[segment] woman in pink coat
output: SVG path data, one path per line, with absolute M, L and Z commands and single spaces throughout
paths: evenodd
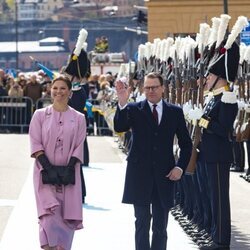
M 80 164 L 83 163 L 83 144 L 86 134 L 86 124 L 84 115 L 80 113 L 68 106 L 68 100 L 71 93 L 71 84 L 70 79 L 62 75 L 53 80 L 51 91 L 51 95 L 53 99 L 53 104 L 45 108 L 36 110 L 32 118 L 29 131 L 31 150 L 31 157 L 35 157 L 34 170 L 34 187 L 38 213 L 40 244 L 42 249 L 49 250 L 70 250 L 72 243 L 75 230 L 82 228 L 82 201 L 80 171 Z M 75 184 L 61 185 L 43 184 L 41 171 L 48 171 L 50 178 L 56 181 L 57 177 L 54 167 L 66 166 L 70 169 L 75 168 Z

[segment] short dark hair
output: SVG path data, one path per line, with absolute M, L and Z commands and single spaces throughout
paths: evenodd
M 52 86 L 55 82 L 60 80 L 65 82 L 67 85 L 70 91 L 72 87 L 72 85 L 71 81 L 69 77 L 65 75 L 61 75 L 57 76 L 54 80 L 53 78 L 52 84 Z
M 145 76 L 145 80 L 147 78 L 152 79 L 156 79 L 156 77 L 159 81 L 161 86 L 163 86 L 163 76 L 162 78 L 161 74 L 154 72 L 152 72 L 148 74 Z

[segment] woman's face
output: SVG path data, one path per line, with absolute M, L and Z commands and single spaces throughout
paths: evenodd
M 67 103 L 71 93 L 71 91 L 68 87 L 66 83 L 62 80 L 56 80 L 51 87 L 51 96 L 54 100 L 54 101 L 58 102 Z
M 6 79 L 8 80 L 7 81 L 10 86 L 13 86 L 14 84 L 14 78 L 10 77 Z

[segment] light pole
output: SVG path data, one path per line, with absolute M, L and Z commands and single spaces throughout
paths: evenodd
M 16 69 L 17 71 L 19 67 L 18 60 L 19 62 L 18 47 L 18 7 L 17 0 L 15 0 L 15 30 L 16 46 Z
M 224 4 L 224 14 L 228 14 L 228 0 L 223 0 Z

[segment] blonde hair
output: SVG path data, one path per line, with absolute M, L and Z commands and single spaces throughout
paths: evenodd
M 105 81 L 100 82 L 100 89 L 104 89 L 106 86 L 110 86 L 110 83 L 108 81 L 104 80 Z

